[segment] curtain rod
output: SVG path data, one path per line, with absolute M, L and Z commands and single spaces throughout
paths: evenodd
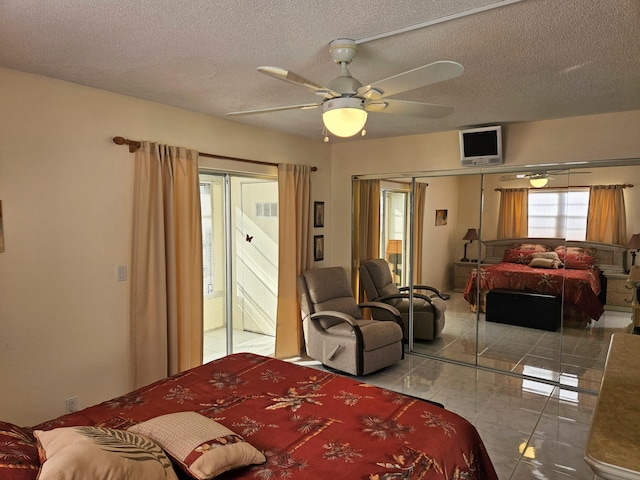
M 516 187 L 513 189 L 529 188 L 535 190 L 556 190 L 560 189 L 583 188 L 590 188 L 594 186 L 614 186 L 618 185 L 623 188 L 632 188 L 635 186 L 632 184 L 614 184 L 610 185 L 584 185 L 578 186 L 554 187 L 544 187 L 540 188 L 532 187 Z M 497 191 L 508 190 L 511 188 L 496 188 L 493 190 Z
M 217 159 L 238 161 L 248 163 L 271 166 L 277 167 L 280 164 L 269 162 L 247 159 L 213 154 L 203 152 L 199 152 L 199 156 Z M 130 140 L 120 136 L 113 137 L 113 142 L 118 145 L 129 145 L 129 153 L 135 153 L 141 146 L 141 141 Z M 311 171 L 313 172 L 318 170 L 316 166 L 311 166 Z

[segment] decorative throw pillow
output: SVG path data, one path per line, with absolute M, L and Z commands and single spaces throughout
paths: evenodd
M 118 480 L 178 480 L 170 461 L 163 450 L 157 443 L 142 435 L 131 432 L 100 427 L 86 426 L 63 427 L 47 431 L 39 430 L 34 431 L 38 444 L 42 465 L 38 480 L 66 480 L 89 479 Z
M 584 270 L 588 270 L 592 268 L 595 264 L 595 258 L 589 255 L 565 254 L 564 259 L 565 267 L 571 269 Z
M 540 252 L 532 253 L 531 256 L 533 258 L 542 258 L 555 260 L 560 261 L 560 259 L 558 253 L 554 252 L 550 251 L 552 252 Z
M 586 247 L 577 247 L 573 246 L 567 247 L 563 245 L 558 245 L 554 250 L 560 255 L 566 255 L 570 254 L 575 255 L 585 255 L 594 256 L 596 252 L 596 248 Z
M 0 478 L 3 480 L 36 480 L 40 465 L 36 441 L 32 435 L 30 429 L 17 426 L 11 423 L 5 422 L 0 422 Z
M 158 442 L 165 450 L 180 466 L 185 472 L 198 479 L 210 479 L 229 470 L 254 464 L 261 464 L 266 462 L 265 456 L 241 437 L 226 427 L 196 412 L 181 412 L 159 416 L 131 427 L 129 431 L 146 435 Z
M 507 249 L 504 254 L 503 261 L 504 262 L 523 264 L 527 264 L 530 262 L 532 253 L 531 251 L 525 251 L 517 249 Z
M 552 250 L 548 245 L 540 244 L 524 243 L 522 244 L 511 244 L 510 248 L 524 251 L 535 252 L 544 252 Z
M 529 266 L 536 268 L 558 269 L 561 264 L 560 260 L 555 260 L 550 258 L 537 257 L 539 258 L 533 258 L 529 264 Z

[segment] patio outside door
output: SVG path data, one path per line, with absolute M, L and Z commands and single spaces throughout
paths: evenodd
M 277 291 L 278 242 L 278 202 L 277 179 L 246 177 L 227 174 L 200 174 L 200 181 L 203 236 L 204 351 L 204 362 L 235 352 L 250 352 L 273 356 L 275 349 L 275 326 Z

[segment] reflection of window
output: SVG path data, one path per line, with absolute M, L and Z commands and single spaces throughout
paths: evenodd
M 407 244 L 408 218 L 407 219 L 408 212 L 409 192 L 405 190 L 382 188 L 381 191 L 380 214 L 380 257 L 386 259 L 390 264 L 394 274 L 396 283 L 406 285 L 406 257 L 403 250 Z
M 200 188 L 201 206 L 202 228 L 203 258 L 203 279 L 204 295 L 212 295 L 214 291 L 214 271 L 212 217 L 213 213 L 212 204 L 212 182 L 200 182 Z
M 566 238 L 567 240 L 584 241 L 586 237 L 586 229 L 589 200 L 589 188 L 573 188 L 569 190 L 561 189 L 530 190 L 528 196 L 528 236 L 534 238 Z

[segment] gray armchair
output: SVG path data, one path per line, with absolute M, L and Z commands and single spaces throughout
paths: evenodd
M 391 365 L 404 357 L 402 319 L 395 308 L 383 303 L 367 302 L 357 305 L 348 278 L 344 269 L 339 266 L 309 270 L 297 278 L 297 287 L 303 320 L 303 329 L 307 354 L 327 367 L 355 375 L 365 375 Z M 363 319 L 360 308 L 369 308 L 373 311 L 385 311 L 388 321 Z
M 389 265 L 384 259 L 375 259 L 364 262 L 359 268 L 361 285 L 369 301 L 386 303 L 398 309 L 403 320 L 405 341 L 408 337 L 408 323 L 410 302 L 409 295 L 409 287 L 397 287 L 393 281 Z M 414 290 L 424 290 L 433 292 L 435 296 L 431 296 L 416 292 L 413 295 L 414 339 L 423 340 L 435 340 L 440 334 L 445 324 L 446 303 L 443 301 L 450 296 L 440 293 L 436 288 L 425 285 L 413 285 Z M 389 318 L 384 315 L 379 318 Z

